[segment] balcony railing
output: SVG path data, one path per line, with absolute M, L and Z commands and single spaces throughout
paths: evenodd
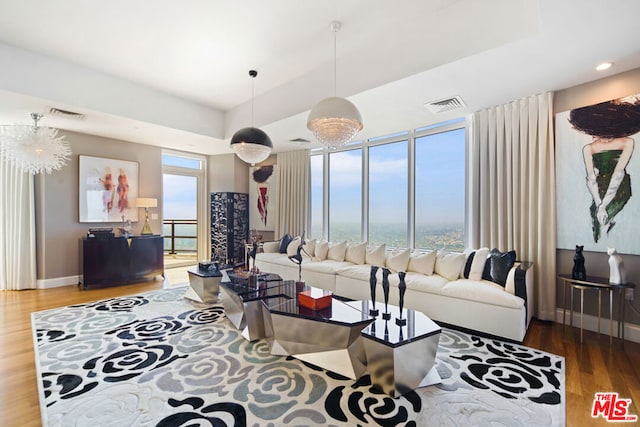
M 197 220 L 179 220 L 165 219 L 163 223 L 164 247 L 165 253 L 171 254 L 186 253 L 197 253 Z

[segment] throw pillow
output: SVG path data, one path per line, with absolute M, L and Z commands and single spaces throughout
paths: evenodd
M 293 256 L 297 254 L 298 247 L 299 247 L 301 242 L 301 238 L 300 236 L 296 236 L 295 238 L 291 240 L 291 241 L 287 247 L 287 256 Z
M 279 251 L 280 242 L 278 241 L 269 241 L 263 243 L 263 251 L 266 253 L 278 253 Z
M 435 272 L 439 275 L 451 281 L 458 279 L 465 263 L 466 258 L 463 253 L 453 253 L 443 250 L 439 250 L 436 256 L 435 268 Z
M 279 253 L 283 254 L 287 253 L 287 248 L 292 239 L 292 238 L 289 234 L 285 234 L 280 240 Z
M 316 239 L 310 239 L 312 240 L 307 240 L 304 247 L 304 250 L 309 257 L 313 258 L 315 255 Z M 303 252 L 303 256 L 305 256 L 305 252 Z
M 328 249 L 327 259 L 341 262 L 344 261 L 347 245 L 346 241 L 341 241 L 343 242 L 330 243 Z
M 385 267 L 385 263 L 386 245 L 382 243 L 381 245 L 367 248 L 365 256 L 365 263 L 369 265 L 381 267 Z
M 410 257 L 411 253 L 411 249 L 404 249 L 402 250 L 396 250 L 388 254 L 386 258 L 386 266 L 390 269 L 395 272 L 406 272 Z
M 408 264 L 407 271 L 415 272 L 420 273 L 426 275 L 432 275 L 434 270 L 436 259 L 437 254 L 437 250 L 424 253 L 415 253 L 411 255 Z
M 329 245 L 328 242 L 318 242 L 317 244 L 316 242 L 315 253 L 315 257 L 320 261 L 327 259 Z
M 505 287 L 507 277 L 516 260 L 516 254 L 515 250 L 507 252 L 501 252 L 495 248 L 490 251 L 489 256 L 490 257 L 486 264 L 489 264 L 489 280 L 490 280 Z M 485 273 L 482 275 L 484 280 L 487 269 L 485 265 Z
M 489 254 L 489 248 L 481 248 L 470 253 L 466 261 L 463 277 L 472 280 L 476 280 L 478 281 L 483 279 L 484 268 L 487 263 L 487 259 Z
M 463 271 L 462 277 L 466 279 L 468 279 L 471 268 L 471 266 L 475 257 L 475 251 L 471 251 L 468 255 L 465 264 Z
M 353 263 L 357 265 L 361 265 L 365 263 L 365 257 L 367 242 L 361 243 L 351 243 L 347 245 L 345 256 L 345 260 Z

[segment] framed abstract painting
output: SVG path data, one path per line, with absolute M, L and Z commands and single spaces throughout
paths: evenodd
M 640 233 L 640 194 L 633 194 L 632 188 L 640 188 L 640 156 L 634 149 L 640 142 L 640 93 L 559 113 L 555 117 L 556 130 L 557 248 L 574 249 L 576 245 L 584 245 L 584 250 L 606 252 L 608 248 L 616 248 L 619 253 L 640 254 L 640 241 L 637 237 Z
M 138 162 L 79 155 L 79 222 L 121 222 L 125 220 L 138 221 L 138 210 L 135 204 L 138 194 Z
M 259 166 L 250 168 L 249 211 L 250 212 L 249 223 L 251 228 L 262 231 L 275 231 L 276 225 L 276 218 L 278 218 L 278 180 L 277 165 L 270 165 L 266 166 Z

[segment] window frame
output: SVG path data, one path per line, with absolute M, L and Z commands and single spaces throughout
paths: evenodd
M 407 131 L 394 132 L 385 136 L 373 137 L 364 141 L 355 141 L 335 149 L 321 148 L 310 150 L 310 156 L 323 156 L 323 198 L 322 239 L 327 240 L 329 236 L 330 209 L 329 205 L 330 167 L 330 158 L 329 154 L 357 149 L 362 149 L 361 206 L 361 241 L 367 241 L 369 236 L 369 149 L 376 146 L 404 141 L 408 141 L 407 166 L 408 171 L 407 182 L 407 233 L 406 240 L 409 249 L 415 249 L 416 191 L 416 141 L 420 138 L 456 130 L 464 129 L 465 140 L 464 145 L 464 190 L 462 195 L 464 203 L 463 244 L 466 248 L 468 244 L 468 231 L 470 227 L 468 213 L 469 191 L 469 162 L 471 125 L 469 115 L 452 119 L 444 122 L 423 126 Z M 309 180 L 309 201 L 311 197 L 311 180 Z M 311 220 L 311 212 L 307 221 L 310 230 Z

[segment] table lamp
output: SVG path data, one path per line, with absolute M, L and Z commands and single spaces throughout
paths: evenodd
M 145 222 L 142 230 L 140 235 L 152 235 L 153 233 L 150 226 L 149 221 L 149 208 L 153 207 L 157 207 L 157 198 L 137 198 L 136 203 L 136 207 L 145 209 Z

